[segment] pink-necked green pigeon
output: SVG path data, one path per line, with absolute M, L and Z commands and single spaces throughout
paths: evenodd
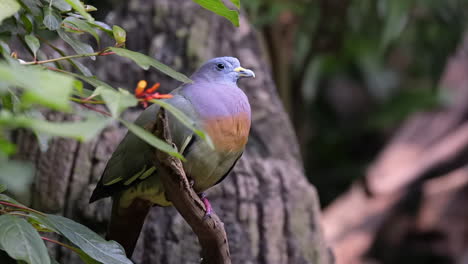
M 170 129 L 173 141 L 187 160 L 183 164 L 186 173 L 193 181 L 193 188 L 199 194 L 223 180 L 233 167 L 242 154 L 248 139 L 251 122 L 251 112 L 248 100 L 244 93 L 237 85 L 237 80 L 242 77 L 255 77 L 254 72 L 241 67 L 238 59 L 231 57 L 218 57 L 210 60 L 201 66 L 191 77 L 193 83 L 183 85 L 172 92 L 173 97 L 165 101 L 181 110 L 194 121 L 196 126 L 206 131 L 214 143 L 214 149 L 171 115 L 168 115 Z M 90 202 L 109 196 L 113 198 L 112 214 L 108 231 L 107 238 L 115 240 L 124 246 L 127 255 L 131 256 L 146 216 L 152 205 L 171 206 L 170 202 L 165 199 L 164 188 L 158 175 L 158 169 L 153 166 L 153 148 L 133 133 L 128 132 L 111 157 L 98 184 L 91 197 Z M 159 109 L 159 105 L 153 104 L 144 111 L 134 123 L 144 128 L 148 124 L 154 123 Z M 202 196 L 209 214 L 211 209 L 206 199 Z

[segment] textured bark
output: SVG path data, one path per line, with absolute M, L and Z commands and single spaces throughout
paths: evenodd
M 154 163 L 162 180 L 167 198 L 174 206 L 189 225 L 197 237 L 201 247 L 202 264 L 231 264 L 228 241 L 224 225 L 214 212 L 208 212 L 208 209 L 197 194 L 191 187 L 188 179 L 184 171 L 182 163 L 180 159 L 173 157 L 162 151 L 156 150 Z M 162 108 L 158 114 L 158 118 L 152 132 L 152 133 L 166 142 L 170 145 L 174 145 L 172 139 L 165 110 Z
M 468 182 L 467 178 L 468 158 L 468 78 L 468 56 L 468 33 L 455 54 L 449 60 L 440 84 L 445 93 L 450 99 L 447 104 L 429 112 L 415 114 L 407 120 L 370 168 L 366 176 L 366 186 L 356 185 L 328 208 L 324 216 L 326 236 L 334 248 L 337 258 L 337 263 L 349 264 L 358 263 L 435 263 L 439 264 L 466 263 L 468 254 L 468 215 L 465 209 L 468 198 Z
M 242 16 L 240 28 L 235 28 L 222 18 L 211 13 L 186 0 L 133 0 L 125 2 L 123 7 L 108 15 L 109 24 L 119 24 L 127 30 L 127 48 L 148 54 L 185 73 L 191 73 L 202 62 L 212 57 L 229 55 L 239 57 L 243 66 L 254 69 L 258 78 L 239 83 L 246 92 L 252 105 L 253 125 L 247 148 L 243 156 L 231 174 L 223 183 L 207 191 L 214 209 L 223 221 L 228 235 L 232 263 L 321 263 L 331 263 L 330 254 L 324 242 L 319 221 L 320 210 L 315 190 L 306 180 L 293 130 L 276 93 L 269 66 L 265 62 L 258 37 Z M 102 233 L 105 231 L 110 209 L 110 199 L 99 201 L 91 205 L 87 203 L 92 190 L 112 152 L 125 133 L 125 129 L 115 124 L 105 129 L 98 138 L 86 143 L 78 143 L 72 140 L 54 139 L 46 153 L 41 153 L 29 134 L 18 134 L 21 158 L 32 160 L 38 168 L 34 190 L 33 206 L 43 211 L 62 214 L 85 224 Z M 148 217 L 134 255 L 135 263 L 199 263 L 200 249 L 196 237 L 180 215 L 172 208 L 153 208 Z M 174 89 L 179 83 L 155 71 L 144 71 L 134 64 L 116 56 L 107 56 L 97 60 L 96 70 L 99 76 L 118 87 L 132 88 L 141 78 L 153 82 L 161 82 L 162 89 Z M 53 248 L 60 263 L 79 263 L 78 257 L 60 248 Z M 127 119 L 134 119 L 137 113 L 131 112 L 126 115 Z M 64 119 L 61 115 L 51 114 L 50 119 Z

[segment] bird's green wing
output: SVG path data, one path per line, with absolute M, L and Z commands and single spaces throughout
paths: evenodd
M 108 163 L 98 184 L 91 197 L 90 202 L 109 196 L 128 188 L 133 185 L 151 176 L 155 175 L 156 169 L 153 165 L 152 157 L 154 157 L 154 148 L 134 134 L 129 131 L 114 152 Z M 193 133 L 169 114 L 169 122 L 173 141 L 181 152 L 187 147 L 190 141 L 194 139 Z M 144 111 L 142 113 L 135 122 L 136 125 L 144 127 L 155 122 L 160 107 L 154 103 Z M 189 101 L 176 93 L 174 97 L 166 101 L 192 118 L 196 118 L 195 112 Z

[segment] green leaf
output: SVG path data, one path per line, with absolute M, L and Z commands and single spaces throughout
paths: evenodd
M 4 40 L 5 41 L 10 41 L 13 35 L 23 33 L 23 29 L 22 25 L 17 22 L 16 17 L 17 16 L 12 16 L 14 17 L 7 18 L 4 20 L 0 26 L 0 39 Z
M 11 52 L 11 50 L 8 44 L 3 41 L 0 40 L 0 52 L 4 54 L 8 57 Z
M 79 256 L 82 261 L 86 264 L 101 264 L 101 262 L 95 260 L 87 254 L 82 250 L 78 248 L 76 248 L 76 252 Z
M 75 95 L 79 97 L 86 98 L 92 95 L 93 92 L 94 91 L 86 88 L 78 88 L 74 90 L 73 95 Z
M 50 264 L 50 260 L 47 249 L 36 230 L 24 219 L 10 215 L 0 215 L 0 246 L 7 252 L 9 256 L 15 259 L 24 261 L 30 264 Z
M 7 190 L 6 186 L 2 184 L 0 184 L 0 193 L 1 193 Z
M 60 29 L 58 30 L 57 31 L 59 36 L 67 43 L 79 54 L 86 54 L 93 53 L 94 51 L 92 47 L 88 44 L 82 42 L 78 40 L 73 37 L 68 33 L 61 29 Z M 95 60 L 95 56 L 90 56 L 91 60 Z
M 26 35 L 25 37 L 25 41 L 27 45 L 34 55 L 35 58 L 38 50 L 40 46 L 40 43 L 38 39 L 33 35 Z
M 69 59 L 66 61 L 69 61 L 72 65 L 74 67 L 80 71 L 83 74 L 87 76 L 92 76 L 92 74 L 88 68 L 81 63 L 79 62 L 77 58 L 73 59 Z M 67 54 L 61 49 L 50 43 L 48 43 L 48 47 L 49 46 L 63 57 L 67 56 Z M 70 72 L 66 71 L 64 72 L 62 72 L 62 73 L 70 75 Z
M 234 26 L 238 27 L 239 25 L 239 16 L 237 11 L 232 10 L 225 6 L 223 2 L 220 0 L 193 0 L 194 2 L 198 4 L 204 8 L 224 17 L 230 21 Z M 232 1 L 235 5 L 236 0 Z
M 27 33 L 31 33 L 33 28 L 33 23 L 28 16 L 24 13 L 20 15 L 20 17 L 25 29 Z
M 167 75 L 175 79 L 185 83 L 191 83 L 192 81 L 185 75 L 174 70 L 168 66 L 150 57 L 140 53 L 121 48 L 113 47 L 109 49 L 117 54 L 117 55 L 128 58 L 132 60 L 137 63 L 140 67 L 146 70 L 151 66 L 157 69 Z
M 63 23 L 71 24 L 73 26 L 81 30 L 90 34 L 96 39 L 97 43 L 101 42 L 98 34 L 95 28 L 93 28 L 90 24 L 85 21 L 75 17 L 71 17 L 71 16 L 62 21 L 64 22 Z
M 87 12 L 91 12 L 99 10 L 94 6 L 90 5 L 84 5 L 86 13 Z
M 66 11 L 71 11 L 71 6 L 63 0 L 48 0 L 52 2 L 52 5 L 58 9 L 63 12 Z
M 73 88 L 77 93 L 78 91 L 78 95 L 82 95 L 83 93 L 83 84 L 82 82 L 78 80 L 74 80 L 74 88 Z
M 89 68 L 85 66 L 80 62 L 76 59 L 71 59 L 70 62 L 74 67 L 78 69 L 81 73 L 87 77 L 91 77 L 93 75 Z
M 412 4 L 412 1 L 404 0 L 393 0 L 391 1 L 387 1 L 387 11 L 385 25 L 383 30 L 382 41 L 382 46 L 385 47 L 390 43 L 400 36 L 406 25 L 407 24 Z
M 38 142 L 39 150 L 44 153 L 45 152 L 48 150 L 49 146 L 49 141 L 50 141 L 52 137 L 49 135 L 43 134 L 36 131 L 34 131 L 34 133 L 36 137 Z
M 73 73 L 69 72 L 64 72 L 65 74 L 78 78 L 95 87 L 103 86 L 110 89 L 115 89 L 108 84 L 104 82 L 99 80 L 95 77 L 89 77 Z
M 126 121 L 122 119 L 119 119 L 120 122 L 126 126 L 129 130 L 140 138 L 145 141 L 152 146 L 160 150 L 169 154 L 170 155 L 178 158 L 185 161 L 185 159 L 181 154 L 177 152 L 177 150 L 168 144 L 164 141 L 158 138 L 143 128 L 132 123 Z
M 9 88 L 7 84 L 5 83 L 0 83 L 0 96 L 1 96 L 8 91 L 8 87 Z M 0 104 L 4 103 L 0 101 Z M 3 100 L 3 98 L 0 98 L 1 99 Z
M 54 31 L 60 28 L 61 20 L 60 14 L 54 9 L 49 7 L 45 7 L 44 12 L 44 17 L 43 22 L 46 27 L 50 30 Z
M 16 103 L 15 99 L 16 95 L 12 93 L 15 92 L 10 88 L 8 84 L 4 83 L 0 83 L 0 104 L 2 109 L 5 109 L 10 111 L 14 111 Z M 2 133 L 0 129 L 0 142 L 2 142 L 1 139 L 6 140 L 6 134 Z M 2 157 L 0 154 L 0 158 Z
M 206 133 L 195 126 L 195 122 L 192 120 L 181 111 L 175 107 L 167 103 L 162 100 L 151 100 L 150 102 L 157 104 L 164 108 L 173 115 L 183 124 L 188 128 L 191 130 L 201 138 L 206 141 L 211 148 L 214 149 L 214 145 L 211 139 Z
M 81 1 L 77 0 L 65 0 L 71 7 L 80 13 L 86 20 L 90 21 L 94 21 L 94 19 L 91 15 L 87 13 L 85 8 Z
M 110 26 L 103 22 L 99 21 L 95 21 L 91 22 L 86 22 L 92 26 L 97 28 L 105 32 L 105 33 L 109 35 L 109 37 L 113 37 L 113 32 Z
M 11 160 L 0 160 L 0 184 L 3 184 L 9 187 L 9 192 L 13 194 L 18 198 L 24 198 L 28 196 L 30 191 L 30 185 L 32 184 L 34 173 L 34 168 L 32 164 L 28 162 L 23 161 Z
M 92 258 L 103 263 L 124 264 L 133 264 L 126 256 L 124 249 L 119 244 L 114 241 L 107 241 L 92 231 L 87 227 L 61 216 L 47 214 L 43 221 L 57 230 L 70 241 Z
M 240 0 L 230 0 L 230 2 L 234 4 L 239 10 L 240 8 Z
M 116 25 L 114 25 L 112 29 L 114 38 L 116 40 L 117 44 L 124 44 L 126 41 L 126 31 L 122 28 Z
M 19 3 L 15 0 L 3 0 L 1 1 L 0 2 L 0 24 L 5 19 L 15 14 L 20 8 L 20 7 Z
M 48 134 L 48 135 L 72 138 L 82 141 L 86 141 L 91 139 L 96 135 L 109 123 L 110 119 L 94 116 L 89 116 L 85 121 L 69 122 L 50 122 L 43 120 L 30 118 L 25 116 L 12 116 L 4 111 L 0 113 L 0 125 L 16 128 L 28 128 L 34 130 L 35 132 Z
M 38 18 L 43 16 L 41 8 L 38 5 L 38 4 L 42 6 L 40 2 L 41 1 L 33 0 L 20 0 L 19 2 L 23 3 L 23 5 L 28 12 L 32 14 L 34 17 Z
M 135 106 L 138 102 L 134 95 L 129 93 L 129 92 L 120 88 L 118 91 L 101 86 L 94 91 L 92 96 L 100 95 L 102 97 L 114 118 L 118 118 L 122 112 L 129 107 Z
M 35 136 L 37 140 L 38 146 L 41 152 L 45 152 L 48 150 L 49 146 L 49 141 L 53 138 L 49 135 L 44 134 L 36 131 L 33 131 Z M 26 116 L 32 119 L 45 120 L 44 116 L 41 112 L 36 109 L 33 109 L 25 113 Z
M 72 90 L 73 79 L 63 74 L 45 70 L 40 67 L 25 66 L 17 64 L 8 64 L 0 63 L 0 79 L 4 82 L 10 85 L 19 87 L 24 89 L 25 91 L 22 96 L 23 102 L 25 105 L 37 103 L 58 110 L 66 111 L 70 110 L 68 98 Z
M 27 220 L 37 231 L 42 232 L 49 232 L 59 233 L 58 231 L 49 226 L 44 223 L 43 222 L 43 216 L 36 214 L 31 213 L 27 215 L 29 216 Z
M 16 151 L 16 145 L 12 143 L 6 139 L 2 136 L 1 131 L 0 134 L 0 152 L 4 152 L 2 153 L 5 154 L 8 156 L 14 154 Z M 0 154 L 1 157 L 1 153 Z

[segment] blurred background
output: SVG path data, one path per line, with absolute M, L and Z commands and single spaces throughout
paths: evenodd
M 353 0 L 281 1 L 252 0 L 243 2 L 251 21 L 263 37 L 281 99 L 294 124 L 308 178 L 317 188 L 324 212 L 323 223 L 326 235 L 339 263 L 468 263 L 468 219 L 464 209 L 468 198 L 466 165 L 468 160 L 466 133 L 468 78 L 468 43 L 463 39 L 467 23 L 468 1 L 460 0 L 441 1 L 437 0 L 410 1 L 406 0 Z
M 376 0 L 312 1 L 272 1 L 252 0 L 243 3 L 252 22 L 262 34 L 269 52 L 274 78 L 286 110 L 292 118 L 300 145 L 305 167 L 310 180 L 318 189 L 323 207 L 327 206 L 354 182 L 363 178 L 366 169 L 403 121 L 413 113 L 433 108 L 445 103 L 443 93 L 438 87 L 439 81 L 446 66 L 446 61 L 455 51 L 462 37 L 468 12 L 468 1 L 459 0 L 439 1 Z

